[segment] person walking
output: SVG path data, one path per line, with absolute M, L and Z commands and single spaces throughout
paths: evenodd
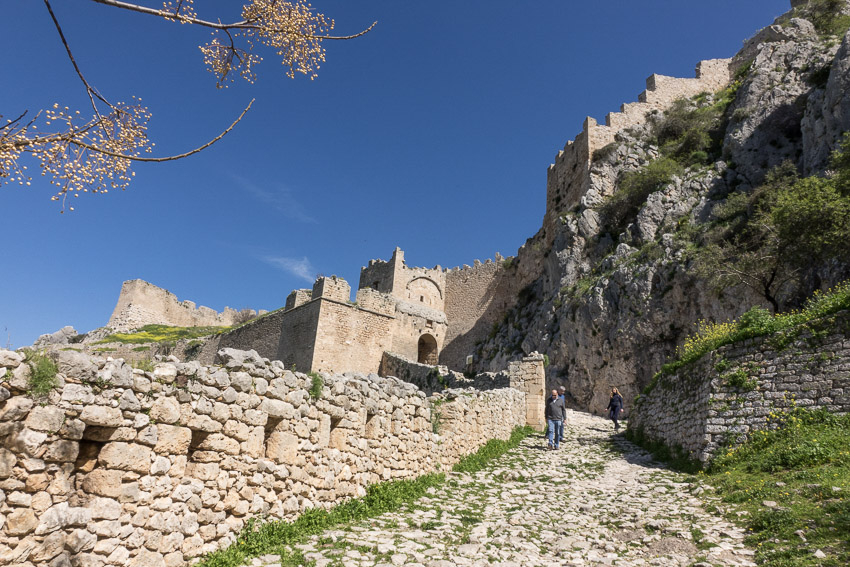
M 560 431 L 561 434 L 559 440 L 559 445 L 562 441 L 565 428 L 567 422 L 566 407 L 566 402 L 565 395 L 566 391 L 565 386 L 559 386 L 559 397 L 564 403 L 564 408 L 562 424 Z
M 558 449 L 563 432 L 563 419 L 565 412 L 565 408 L 564 399 L 558 395 L 558 391 L 553 389 L 551 392 L 551 396 L 547 401 L 545 412 L 545 417 L 547 421 L 548 435 L 548 450 Z
M 609 411 L 609 417 L 613 422 L 615 431 L 619 431 L 619 425 L 618 421 L 620 413 L 623 411 L 623 399 L 617 388 L 612 388 L 611 397 L 608 405 L 606 409 Z

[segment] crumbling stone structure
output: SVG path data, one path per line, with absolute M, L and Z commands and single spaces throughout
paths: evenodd
M 181 301 L 173 294 L 159 287 L 140 279 L 124 281 L 115 309 L 106 326 L 118 331 L 125 332 L 151 324 L 161 324 L 184 327 L 201 326 L 229 326 L 233 325 L 239 312 L 227 306 L 221 314 L 208 307 L 198 306 L 193 302 L 187 300 Z
M 312 506 L 328 507 L 344 499 L 365 494 L 365 486 L 383 480 L 407 478 L 448 468 L 492 438 L 506 439 L 514 427 L 527 424 L 527 389 L 447 390 L 439 394 L 440 420 L 433 421 L 435 402 L 412 384 L 371 374 L 323 375 L 320 385 L 312 377 L 287 370 L 280 361 L 270 361 L 251 351 L 221 350 L 219 366 L 202 366 L 199 362 L 158 364 L 151 373 L 133 368 L 121 360 L 96 358 L 72 351 L 54 351 L 59 370 L 58 385 L 41 401 L 25 395 L 29 371 L 18 352 L 0 351 L 0 565 L 84 565 L 102 567 L 181 565 L 192 558 L 230 544 L 249 518 L 291 519 Z
M 629 418 L 628 429 L 640 437 L 663 443 L 669 447 L 682 449 L 694 459 L 704 463 L 710 461 L 720 448 L 742 443 L 750 432 L 771 427 L 767 417 L 773 412 L 783 412 L 795 407 L 810 408 L 824 408 L 834 413 L 850 413 L 850 373 L 847 368 L 850 357 L 850 313 L 845 311 L 835 317 L 817 322 L 802 330 L 793 341 L 779 340 L 775 337 L 761 337 L 722 347 L 675 374 L 662 376 L 649 393 L 640 396 Z

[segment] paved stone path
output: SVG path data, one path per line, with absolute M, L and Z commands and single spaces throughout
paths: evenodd
M 504 567 L 614 565 L 621 567 L 645 565 L 706 567 L 755 565 L 752 552 L 742 544 L 743 532 L 716 515 L 709 514 L 697 494 L 701 492 L 700 486 L 688 482 L 685 476 L 664 469 L 645 452 L 614 433 L 610 422 L 598 417 L 573 412 L 560 451 L 547 451 L 539 434 L 525 440 L 520 447 L 499 459 L 488 470 L 471 475 L 451 473 L 444 484 L 406 509 L 338 530 L 330 530 L 299 547 L 318 566 L 381 566 L 440 567 L 498 565 Z M 279 564 L 279 557 L 267 556 L 253 560 L 252 565 L 270 567 Z

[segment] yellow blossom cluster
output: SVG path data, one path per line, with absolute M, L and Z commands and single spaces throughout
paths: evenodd
M 252 53 L 256 41 L 276 50 L 289 78 L 294 78 L 297 72 L 314 79 L 320 66 L 325 60 L 325 52 L 322 41 L 335 24 L 333 20 L 313 11 L 311 5 L 302 1 L 288 2 L 273 0 L 254 0 L 244 6 L 242 13 L 245 24 L 224 34 L 220 31 L 214 32 L 212 41 L 200 47 L 207 67 L 216 77 L 218 87 L 225 87 L 237 74 L 252 83 L 256 77 L 253 67 L 263 59 Z M 245 47 L 239 45 L 240 39 Z
M 100 113 L 85 122 L 81 121 L 80 113 L 55 104 L 25 124 L 7 122 L 6 127 L 0 130 L 0 182 L 6 184 L 16 182 L 22 185 L 30 185 L 31 179 L 26 173 L 26 166 L 19 163 L 21 156 L 27 153 L 39 161 L 42 175 L 52 177 L 51 182 L 57 189 L 51 200 L 61 200 L 72 194 L 75 198 L 81 193 L 106 193 L 111 189 L 126 189 L 133 175 L 128 157 L 138 156 L 142 151 L 150 153 L 151 147 L 146 134 L 150 112 L 134 98 L 132 104 L 118 103 L 107 107 L 108 112 Z
M 737 329 L 736 323 L 726 322 L 719 323 L 705 320 L 702 320 L 697 323 L 697 331 L 686 338 L 683 346 L 679 348 L 678 355 L 682 358 L 686 357 L 695 353 L 701 353 L 709 351 L 728 340 L 729 337 L 734 334 Z

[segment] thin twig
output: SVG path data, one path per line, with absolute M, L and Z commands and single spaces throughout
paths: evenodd
M 362 31 L 352 35 L 344 36 L 335 36 L 302 34 L 288 29 L 276 28 L 270 28 L 265 26 L 254 24 L 244 20 L 228 24 L 217 23 L 201 19 L 179 16 L 179 20 L 183 23 L 188 23 L 219 30 L 236 29 L 254 29 L 269 32 L 284 32 L 296 36 L 308 39 L 347 40 L 363 36 L 374 28 L 378 21 L 376 21 Z M 91 0 L 94 2 L 109 6 L 174 20 L 176 16 L 170 12 L 114 0 Z
M 209 147 L 221 139 L 233 129 L 250 109 L 255 99 L 252 99 L 240 115 L 229 127 L 216 137 L 205 144 L 188 152 L 177 155 L 155 158 L 149 158 L 122 154 L 106 150 L 75 139 L 67 139 L 68 143 L 93 151 L 114 157 L 139 162 L 152 162 L 156 163 L 176 160 L 184 158 L 200 152 Z

